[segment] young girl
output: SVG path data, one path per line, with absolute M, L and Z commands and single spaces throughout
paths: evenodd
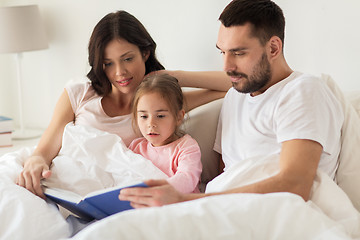
M 179 191 L 184 193 L 199 192 L 198 187 L 199 180 L 202 169 L 200 148 L 196 141 L 189 135 L 182 132 L 179 128 L 182 123 L 185 114 L 183 96 L 181 88 L 178 83 L 177 79 L 167 74 L 152 75 L 145 78 L 138 88 L 134 96 L 132 116 L 135 129 L 139 129 L 143 137 L 133 140 L 129 146 L 132 151 L 143 156 L 152 161 L 154 165 L 168 175 L 167 181 Z

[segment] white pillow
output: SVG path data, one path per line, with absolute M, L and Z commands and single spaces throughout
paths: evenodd
M 350 102 L 344 95 L 335 82 L 329 75 L 322 74 L 322 77 L 342 105 L 345 117 L 342 132 L 341 142 L 342 142 L 341 150 L 339 158 L 339 167 L 336 174 L 336 179 L 338 184 L 348 196 L 359 212 L 360 210 L 360 119 L 358 114 Z M 353 98 L 352 103 L 357 105 L 356 106 L 358 110 L 360 106 L 360 98 Z
M 190 111 L 184 122 L 183 126 L 183 130 L 195 139 L 198 143 L 200 147 L 201 151 L 201 158 L 203 167 L 203 171 L 201 177 L 201 183 L 199 187 L 202 193 L 205 189 L 206 184 L 219 174 L 219 161 L 220 157 L 218 153 L 213 150 L 217 126 L 218 119 L 222 104 L 223 99 L 219 99 L 209 103 L 196 108 Z

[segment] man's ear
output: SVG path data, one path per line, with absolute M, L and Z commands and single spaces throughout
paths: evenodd
M 282 42 L 280 38 L 276 36 L 272 36 L 268 42 L 268 48 L 269 50 L 268 55 L 270 59 L 273 59 L 279 57 L 281 54 L 282 56 L 282 50 L 283 46 Z

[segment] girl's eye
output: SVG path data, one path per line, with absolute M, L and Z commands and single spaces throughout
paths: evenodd
M 140 118 L 145 119 L 147 119 L 147 116 L 145 115 L 141 115 Z
M 159 115 L 156 117 L 160 118 L 164 118 L 166 116 L 164 115 Z

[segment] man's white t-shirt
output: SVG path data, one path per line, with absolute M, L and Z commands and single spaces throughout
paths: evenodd
M 298 72 L 293 72 L 290 76 L 267 89 L 264 93 L 253 97 L 249 94 L 238 93 L 234 88 L 230 89 L 225 97 L 220 115 L 214 149 L 221 154 L 225 165 L 225 170 L 237 162 L 251 157 L 268 155 L 281 153 L 281 142 L 296 139 L 307 139 L 315 141 L 321 144 L 323 148 L 319 168 L 333 178 L 338 164 L 338 157 L 341 145 L 340 138 L 344 115 L 340 104 L 324 81 L 316 77 Z

